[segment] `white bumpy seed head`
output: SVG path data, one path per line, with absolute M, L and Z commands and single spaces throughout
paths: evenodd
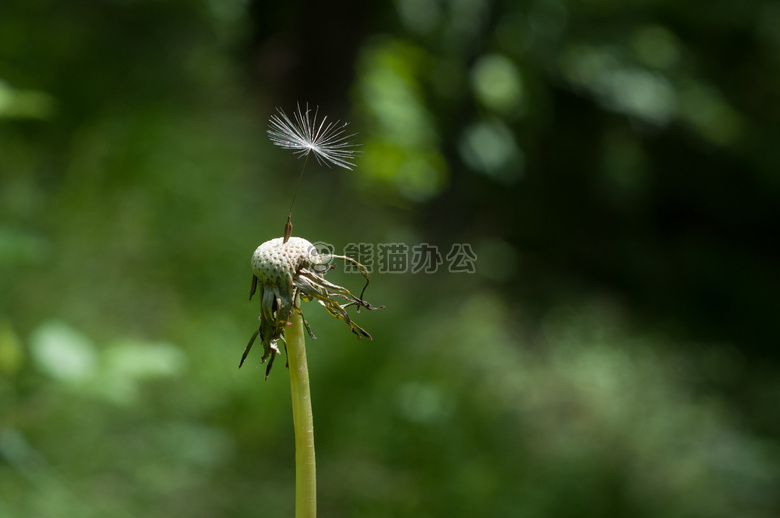
M 291 236 L 286 242 L 281 238 L 272 239 L 259 246 L 252 256 L 251 265 L 254 276 L 250 299 L 257 289 L 260 300 L 261 317 L 259 329 L 252 337 L 242 357 L 240 366 L 246 358 L 255 338 L 259 337 L 263 345 L 263 362 L 270 359 L 266 374 L 270 372 L 275 355 L 280 353 L 277 342 L 284 339 L 284 332 L 293 310 L 302 315 L 298 299 L 305 301 L 317 300 L 333 316 L 345 322 L 357 336 L 371 338 L 370 334 L 353 322 L 347 313 L 346 308 L 353 305 L 371 310 L 379 308 L 373 306 L 360 297 L 356 297 L 347 289 L 325 280 L 324 275 L 331 268 L 328 264 L 331 259 L 338 258 L 353 263 L 365 277 L 367 284 L 369 277 L 367 269 L 349 257 L 343 256 L 321 256 L 309 240 Z M 304 318 L 304 324 L 313 338 L 309 325 Z
M 251 262 L 252 270 L 262 285 L 275 285 L 280 287 L 289 285 L 292 290 L 293 278 L 302 268 L 310 269 L 314 266 L 324 262 L 316 249 L 308 240 L 297 237 L 292 237 L 284 244 L 282 238 L 272 239 L 260 245 L 253 254 Z

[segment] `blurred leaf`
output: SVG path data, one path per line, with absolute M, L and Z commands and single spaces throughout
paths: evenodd
M 33 334 L 30 341 L 31 354 L 36 366 L 43 372 L 58 380 L 68 383 L 77 384 L 85 382 L 94 376 L 97 370 L 97 358 L 94 345 L 88 337 L 64 323 L 56 321 L 50 321 L 41 325 Z

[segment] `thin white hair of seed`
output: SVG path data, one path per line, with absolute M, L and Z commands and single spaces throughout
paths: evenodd
M 355 134 L 345 135 L 345 127 L 349 124 L 339 121 L 327 123 L 327 115 L 318 123 L 318 108 L 314 109 L 313 117 L 307 102 L 305 111 L 302 111 L 299 103 L 292 120 L 281 108 L 277 108 L 278 115 L 272 115 L 269 121 L 268 135 L 273 144 L 291 150 L 300 157 L 307 156 L 312 152 L 320 163 L 330 167 L 331 164 L 350 170 L 356 165 L 351 161 L 359 151 L 352 149 L 358 145 L 348 142 Z

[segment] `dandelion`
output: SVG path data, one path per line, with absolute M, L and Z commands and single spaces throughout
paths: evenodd
M 354 149 L 358 145 L 348 142 L 355 134 L 345 135 L 345 129 L 348 124 L 340 121 L 327 123 L 327 115 L 318 123 L 317 119 L 318 109 L 312 115 L 307 103 L 303 112 L 299 104 L 292 120 L 282 109 L 277 108 L 278 115 L 273 115 L 270 120 L 269 137 L 274 144 L 283 148 L 293 150 L 299 157 L 314 154 L 319 163 L 330 167 L 330 164 L 350 170 L 355 166 L 351 160 L 358 151 Z
M 371 338 L 369 334 L 350 319 L 344 308 L 353 305 L 370 309 L 376 309 L 359 297 L 355 297 L 347 289 L 326 281 L 323 276 L 331 268 L 310 242 L 301 238 L 292 238 L 292 209 L 306 164 L 305 160 L 293 197 L 283 237 L 267 241 L 257 248 L 252 258 L 253 279 L 250 294 L 250 301 L 259 285 L 261 306 L 261 323 L 259 329 L 252 337 L 241 360 L 242 364 L 258 335 L 263 343 L 263 362 L 269 361 L 266 377 L 270 371 L 275 355 L 279 353 L 277 342 L 284 339 L 284 331 L 291 317 L 297 313 L 302 317 L 299 305 L 299 298 L 305 301 L 316 300 L 334 316 L 346 322 L 357 335 Z M 320 163 L 327 165 L 331 164 L 349 169 L 355 165 L 351 161 L 357 145 L 348 140 L 355 134 L 345 135 L 346 122 L 327 122 L 327 115 L 318 122 L 318 108 L 312 112 L 307 103 L 304 111 L 299 103 L 292 119 L 280 108 L 270 117 L 268 134 L 272 143 L 307 158 L 312 152 Z M 329 256 L 354 263 L 363 274 L 368 286 L 369 276 L 366 268 L 347 256 Z M 345 304 L 338 304 L 332 297 L 347 299 Z M 310 335 L 314 338 L 307 323 L 303 320 Z
M 323 117 L 321 121 L 317 123 L 318 107 L 312 116 L 307 102 L 305 111 L 301 110 L 299 103 L 292 120 L 281 108 L 277 108 L 278 114 L 270 117 L 268 133 L 270 139 L 274 144 L 283 148 L 293 150 L 294 154 L 306 157 L 303 164 L 292 200 L 284 232 L 284 243 L 290 238 L 292 231 L 292 224 L 291 220 L 292 210 L 308 159 L 309 154 L 313 153 L 319 163 L 330 167 L 331 164 L 350 170 L 354 167 L 354 163 L 350 161 L 357 152 L 354 148 L 358 146 L 348 140 L 356 134 L 345 135 L 345 129 L 348 124 L 340 121 L 326 123 L 327 116 Z
M 346 310 L 350 305 L 371 310 L 383 308 L 372 306 L 362 298 L 369 281 L 369 274 L 365 267 L 349 257 L 320 254 L 310 242 L 300 237 L 292 237 L 292 210 L 309 156 L 313 153 L 320 164 L 331 165 L 351 169 L 355 164 L 351 161 L 356 152 L 345 131 L 346 123 L 329 122 L 325 116 L 318 122 L 318 111 L 312 113 L 308 106 L 303 111 L 299 104 L 291 120 L 280 108 L 270 119 L 269 137 L 274 144 L 305 158 L 290 208 L 283 237 L 269 240 L 259 246 L 252 256 L 251 264 L 253 275 L 249 299 L 258 291 L 261 309 L 259 328 L 255 331 L 244 351 L 239 366 L 243 364 L 258 336 L 263 347 L 262 363 L 267 363 L 266 380 L 277 355 L 281 354 L 279 343 L 284 344 L 290 373 L 296 452 L 296 518 L 314 518 L 316 514 L 316 474 L 311 400 L 303 328 L 307 330 L 310 337 L 315 338 L 301 311 L 301 301 L 317 301 L 333 316 L 345 322 L 355 335 L 371 339 L 371 335 L 352 320 Z M 347 289 L 325 279 L 325 274 L 335 266 L 329 264 L 331 259 L 342 259 L 355 265 L 364 276 L 366 283 L 358 297 Z
M 370 279 L 366 268 L 350 257 L 334 255 L 328 256 L 320 255 L 314 246 L 304 238 L 292 237 L 286 242 L 281 238 L 272 239 L 260 245 L 253 254 L 251 264 L 254 276 L 250 293 L 250 301 L 257 290 L 261 304 L 260 327 L 253 335 L 241 359 L 240 368 L 243 364 L 255 340 L 260 337 L 263 347 L 262 363 L 268 362 L 266 377 L 270 374 L 275 356 L 280 353 L 278 342 L 285 341 L 284 332 L 293 313 L 300 316 L 311 338 L 316 339 L 300 308 L 300 300 L 307 301 L 316 300 L 333 316 L 345 322 L 358 337 L 372 338 L 368 332 L 352 321 L 345 309 L 350 306 L 372 310 L 381 308 L 371 305 L 361 297 L 356 297 L 347 289 L 326 280 L 324 276 L 331 268 L 328 264 L 330 259 L 341 259 L 356 265 L 366 280 L 366 288 Z M 336 299 L 346 300 L 341 304 Z

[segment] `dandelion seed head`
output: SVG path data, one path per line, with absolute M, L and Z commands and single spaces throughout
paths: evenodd
M 370 310 L 382 308 L 373 306 L 362 298 L 362 292 L 358 298 L 347 289 L 326 280 L 324 276 L 331 268 L 323 267 L 329 259 L 319 253 L 312 243 L 300 237 L 290 237 L 287 241 L 277 238 L 265 242 L 256 249 L 250 262 L 255 278 L 249 299 L 257 287 L 260 300 L 261 312 L 259 328 L 250 340 L 239 365 L 243 364 L 256 338 L 260 338 L 263 348 L 262 363 L 268 362 L 266 377 L 270 371 L 275 355 L 280 354 L 278 342 L 283 339 L 293 311 L 302 315 L 301 301 L 316 301 L 326 309 L 330 315 L 345 322 L 356 336 L 371 339 L 371 335 L 352 320 L 346 310 L 350 305 Z M 330 256 L 354 263 L 365 277 L 367 287 L 369 275 L 364 266 L 345 256 Z M 304 318 L 304 324 L 312 337 L 310 327 Z
M 359 152 L 353 148 L 358 146 L 348 140 L 356 134 L 346 134 L 346 128 L 348 124 L 340 121 L 332 122 L 327 122 L 327 115 L 318 121 L 318 108 L 311 110 L 307 103 L 304 111 L 299 104 L 291 119 L 282 109 L 277 108 L 277 114 L 270 116 L 268 134 L 272 143 L 282 148 L 291 150 L 300 157 L 313 153 L 319 163 L 328 166 L 333 165 L 351 170 L 355 165 L 352 161 Z
M 253 272 L 263 284 L 275 283 L 281 286 L 287 286 L 292 290 L 293 278 L 302 267 L 311 268 L 323 261 L 315 247 L 307 240 L 292 236 L 286 243 L 280 238 L 273 239 L 260 245 L 253 254 L 251 263 Z

